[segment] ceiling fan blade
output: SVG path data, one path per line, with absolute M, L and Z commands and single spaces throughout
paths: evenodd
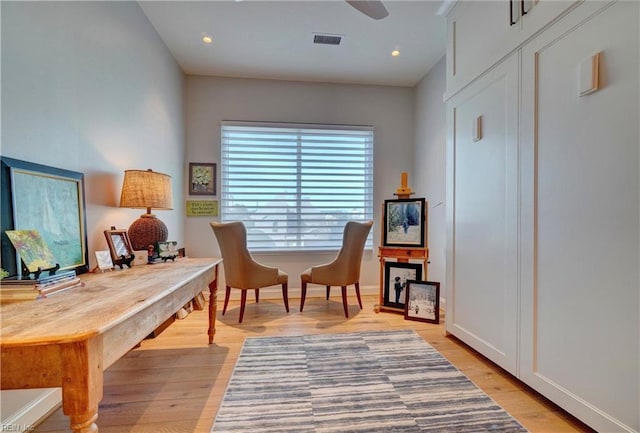
M 388 12 L 385 7 L 381 1 L 373 0 L 346 0 L 348 4 L 364 14 L 376 20 L 379 20 L 388 16 Z

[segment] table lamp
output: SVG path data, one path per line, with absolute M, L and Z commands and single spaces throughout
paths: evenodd
M 129 239 L 134 250 L 147 250 L 149 245 L 153 245 L 157 242 L 165 242 L 168 237 L 168 230 L 165 224 L 152 213 L 151 209 L 172 210 L 172 197 L 171 176 L 149 170 L 125 170 L 120 202 L 120 207 L 146 209 L 146 213 L 132 223 L 128 230 Z

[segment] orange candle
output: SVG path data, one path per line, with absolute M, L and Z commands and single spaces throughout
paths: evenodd
M 402 172 L 401 175 L 401 187 L 402 189 L 406 189 L 407 187 L 407 172 Z

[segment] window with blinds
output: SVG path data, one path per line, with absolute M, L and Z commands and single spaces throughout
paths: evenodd
M 348 220 L 363 221 L 373 218 L 373 128 L 336 126 L 267 124 L 222 122 L 221 191 L 221 221 L 243 221 L 247 228 L 249 249 L 253 251 L 309 251 L 338 250 L 341 245 L 344 226 Z M 370 235 L 365 248 L 372 249 L 372 236 Z

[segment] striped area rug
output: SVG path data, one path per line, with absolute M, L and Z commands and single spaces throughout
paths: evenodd
M 243 347 L 212 428 L 212 432 L 296 432 L 519 432 L 527 432 L 521 425 L 411 329 L 401 331 L 314 335 L 287 337 L 247 338 Z

